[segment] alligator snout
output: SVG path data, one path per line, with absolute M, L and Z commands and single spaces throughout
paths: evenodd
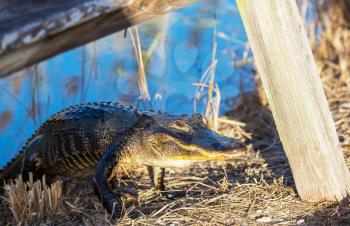
M 219 134 L 215 132 L 208 129 L 207 130 L 201 131 L 198 132 L 198 136 L 194 137 L 194 143 L 202 143 L 204 148 L 210 149 L 218 151 L 222 150 L 221 151 L 233 149 L 240 149 L 246 147 L 243 143 L 238 140 L 228 137 Z
M 231 139 L 228 141 L 218 142 L 214 142 L 212 145 L 214 150 L 218 150 L 227 151 L 241 149 L 245 148 L 245 145 L 241 142 L 237 140 Z
M 203 129 L 205 130 L 198 131 L 195 137 L 193 137 L 192 144 L 200 148 L 200 152 L 203 157 L 207 159 L 216 160 L 232 159 L 244 155 L 246 147 L 241 141 L 221 135 L 213 131 L 208 129 Z

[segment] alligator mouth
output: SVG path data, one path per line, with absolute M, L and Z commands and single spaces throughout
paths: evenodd
M 212 139 L 208 141 L 216 141 L 214 142 L 205 142 L 198 140 L 194 140 L 190 143 L 184 143 L 176 139 L 173 139 L 172 142 L 176 144 L 180 149 L 184 151 L 184 154 L 177 155 L 173 157 L 173 160 L 224 160 L 235 159 L 244 156 L 246 153 L 246 149 L 245 145 L 241 142 L 237 140 L 216 134 L 221 137 L 221 140 L 217 139 Z
M 181 155 L 175 156 L 171 159 L 174 160 L 188 160 L 192 161 L 211 160 L 219 160 L 217 161 L 224 160 L 230 160 L 237 159 L 244 156 L 245 153 L 243 151 L 241 152 L 237 152 L 237 150 L 234 154 L 230 154 L 214 153 L 209 153 L 211 154 L 205 153 L 200 153 L 188 155 Z

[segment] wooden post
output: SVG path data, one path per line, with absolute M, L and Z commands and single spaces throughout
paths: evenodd
M 9 1 L 4 4 L 0 3 L 0 78 L 8 75 L 11 73 L 65 51 L 87 43 L 117 31 L 122 30 L 155 17 L 185 6 L 196 0 L 169 0 L 165 1 L 153 0 L 120 0 L 116 1 L 106 0 L 75 0 L 73 1 L 20 1 Z
M 301 198 L 308 201 L 335 200 L 341 200 L 349 193 L 350 183 L 349 171 L 345 164 L 333 121 L 317 70 L 316 66 L 295 0 L 237 0 L 240 13 L 242 17 L 254 55 L 257 66 L 277 127 L 284 148 L 290 164 L 298 193 Z

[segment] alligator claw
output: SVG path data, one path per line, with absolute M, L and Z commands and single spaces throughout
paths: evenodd
M 139 201 L 139 197 L 137 192 L 133 190 L 129 189 L 118 189 L 115 193 L 120 197 L 122 197 L 128 200 L 129 200 L 129 199 L 137 202 Z
M 119 206 L 120 202 L 118 201 L 114 201 L 116 202 L 113 202 L 111 206 L 113 207 L 111 209 L 107 208 L 106 208 L 108 213 L 112 216 L 110 217 L 117 220 L 119 219 L 123 216 L 124 210 L 124 203 L 121 201 L 122 204 L 121 207 Z
M 168 199 L 172 200 L 177 198 L 186 196 L 186 192 L 184 191 L 168 191 L 170 192 L 165 192 L 163 195 Z
M 138 193 L 136 191 L 129 189 L 121 189 L 121 192 L 124 193 L 128 194 L 136 198 L 138 198 Z

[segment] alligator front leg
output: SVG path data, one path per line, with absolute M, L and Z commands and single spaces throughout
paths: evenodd
M 169 199 L 173 199 L 179 196 L 181 196 L 186 195 L 182 193 L 184 192 L 174 192 L 164 191 L 166 190 L 164 181 L 165 173 L 165 168 L 159 167 L 147 166 L 148 171 L 152 184 L 154 187 L 156 191 L 160 191 L 162 196 L 163 196 Z
M 150 178 L 151 178 L 152 184 L 157 191 L 165 191 L 164 179 L 165 173 L 165 168 L 158 167 L 148 166 L 148 170 Z
M 117 168 L 117 164 L 120 157 L 120 148 L 113 145 L 103 156 L 97 166 L 93 182 L 94 191 L 101 201 L 103 205 L 107 211 L 113 218 L 118 219 L 122 216 L 122 211 L 123 203 L 119 195 L 113 193 L 111 188 L 110 181 L 111 176 Z

